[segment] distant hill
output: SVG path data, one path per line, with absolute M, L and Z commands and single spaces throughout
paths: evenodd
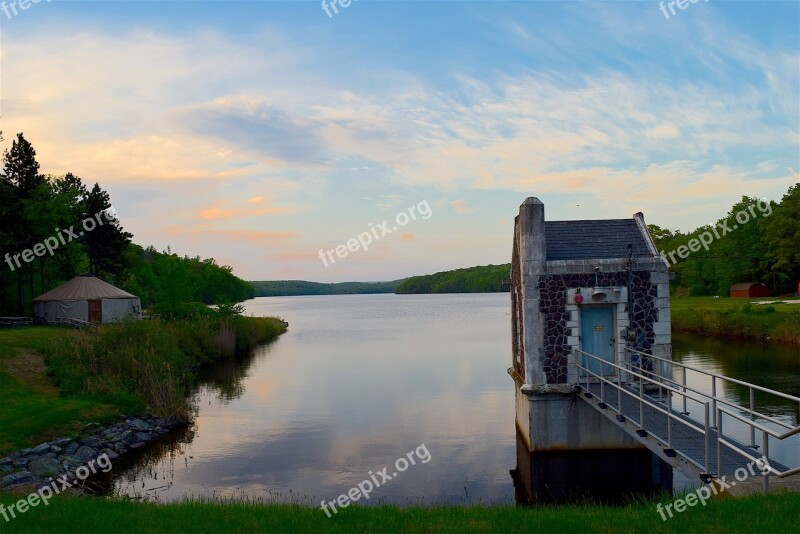
M 323 283 L 295 280 L 286 280 L 284 281 L 259 281 L 249 282 L 253 285 L 256 297 L 283 296 L 324 295 L 393 293 L 402 280 L 384 282 L 359 282 Z
M 403 281 L 397 286 L 396 293 L 401 294 L 457 293 L 503 292 L 507 292 L 508 288 L 503 289 L 502 280 L 510 277 L 510 264 L 496 265 L 480 266 L 436 273 L 431 275 L 418 276 L 409 278 Z

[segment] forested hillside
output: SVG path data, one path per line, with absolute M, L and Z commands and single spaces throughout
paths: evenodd
M 412 277 L 402 282 L 397 288 L 397 294 L 428 293 L 476 293 L 509 291 L 503 287 L 502 281 L 510 276 L 510 264 L 503 265 L 492 265 L 467 268 L 441 272 L 430 275 Z
M 276 296 L 328 295 L 347 294 L 363 294 L 394 293 L 400 281 L 380 282 L 354 282 L 332 283 L 322 283 L 294 280 L 286 281 L 256 281 L 251 283 L 255 291 L 255 296 L 263 297 Z
M 732 206 L 728 213 L 711 225 L 702 226 L 688 233 L 664 229 L 656 225 L 649 225 L 651 234 L 676 276 L 671 285 L 673 292 L 684 295 L 714 295 L 727 296 L 731 285 L 743 282 L 764 282 L 776 294 L 792 294 L 800 277 L 800 185 L 793 185 L 779 202 L 769 202 L 746 196 Z M 509 276 L 510 264 L 467 268 L 408 278 L 398 286 L 397 293 L 428 293 L 495 292 L 504 291 L 501 281 Z
M 743 282 L 764 282 L 775 294 L 793 293 L 800 276 L 800 185 L 793 185 L 779 203 L 769 202 L 746 196 L 732 206 L 728 213 L 713 224 L 700 227 L 688 233 L 663 229 L 655 225 L 649 227 L 658 248 L 668 260 L 670 270 L 677 274 L 671 285 L 673 292 L 684 295 L 712 295 L 727 296 L 731 285 Z

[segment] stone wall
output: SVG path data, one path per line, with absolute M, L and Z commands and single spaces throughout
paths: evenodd
M 577 340 L 580 334 L 577 325 L 577 311 L 569 310 L 567 304 L 568 289 L 591 287 L 597 284 L 603 287 L 628 287 L 628 273 L 623 271 L 597 273 L 597 280 L 594 273 L 579 273 L 551 274 L 539 276 L 539 288 L 540 296 L 539 307 L 544 323 L 544 348 L 541 367 L 546 376 L 548 384 L 568 383 L 570 358 L 574 348 L 579 348 Z M 652 275 L 650 271 L 637 270 L 632 272 L 633 327 L 640 333 L 635 342 L 631 343 L 632 348 L 645 352 L 650 352 L 656 342 L 656 331 L 655 326 L 659 321 L 658 285 L 651 280 Z M 618 321 L 617 328 L 631 325 L 622 324 Z M 624 308 L 627 324 L 627 303 Z

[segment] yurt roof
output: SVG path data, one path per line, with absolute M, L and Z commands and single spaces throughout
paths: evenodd
M 34 299 L 34 302 L 53 301 L 85 300 L 104 299 L 120 299 L 137 298 L 137 297 L 110 284 L 96 277 L 89 275 L 81 275 L 45 293 Z

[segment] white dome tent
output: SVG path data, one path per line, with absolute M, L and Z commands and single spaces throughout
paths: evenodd
M 141 319 L 141 304 L 139 298 L 116 287 L 90 274 L 83 274 L 41 295 L 33 300 L 34 310 L 34 318 L 36 322 L 55 323 L 73 320 L 97 324 L 104 323 L 130 318 Z

